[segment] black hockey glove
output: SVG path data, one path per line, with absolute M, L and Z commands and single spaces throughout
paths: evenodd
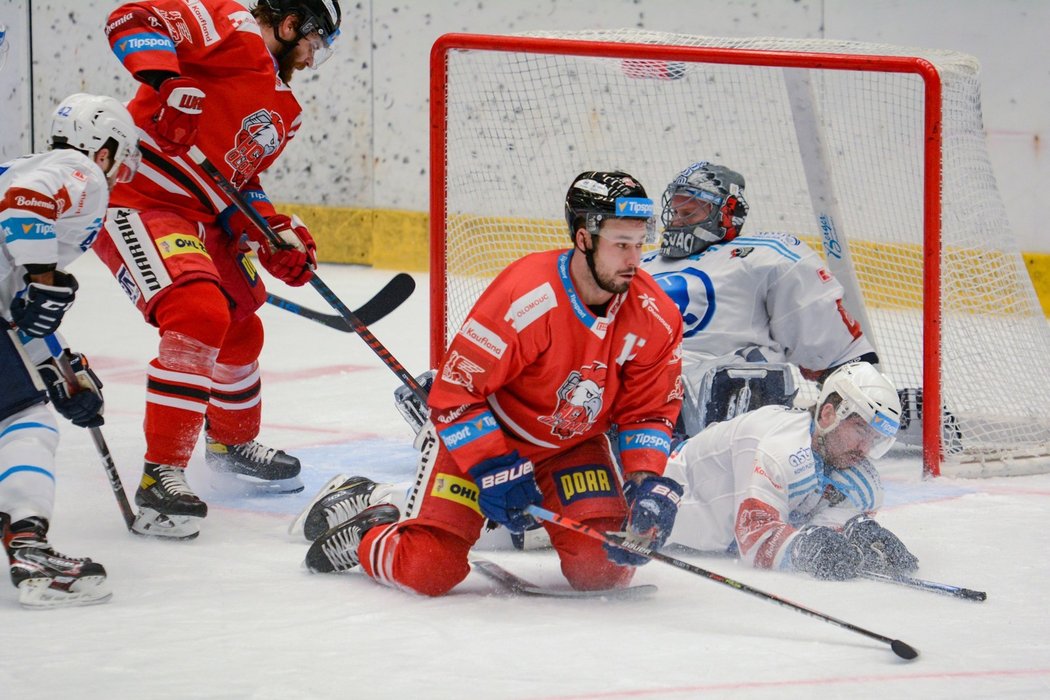
M 792 544 L 791 562 L 795 570 L 808 573 L 819 579 L 832 580 L 845 580 L 855 577 L 863 559 L 861 549 L 849 541 L 844 535 L 829 527 L 817 526 L 807 526 L 800 531 Z
M 55 269 L 53 273 L 53 284 L 48 285 L 30 281 L 26 275 L 27 288 L 23 294 L 12 300 L 10 308 L 11 317 L 17 327 L 27 336 L 39 338 L 50 335 L 57 330 L 65 313 L 73 303 L 78 286 L 76 279 L 70 274 Z
M 863 514 L 855 517 L 848 521 L 844 529 L 844 533 L 849 542 L 860 548 L 863 558 L 860 569 L 891 575 L 901 575 L 913 573 L 918 568 L 918 560 L 894 534 L 880 525 L 874 520 Z
M 101 426 L 104 422 L 103 413 L 104 403 L 101 391 L 102 383 L 88 365 L 87 359 L 82 354 L 66 351 L 66 356 L 75 374 L 78 386 L 71 388 L 53 358 L 37 366 L 39 372 L 45 384 L 51 401 L 58 412 L 77 426 L 92 428 Z
M 684 488 L 672 479 L 661 476 L 648 476 L 639 483 L 626 479 L 623 490 L 628 509 L 628 516 L 625 522 L 623 535 L 628 542 L 632 542 L 654 551 L 659 550 L 666 542 L 671 533 Z M 626 549 L 605 544 L 607 559 L 621 566 L 640 566 L 648 563 L 649 558 Z

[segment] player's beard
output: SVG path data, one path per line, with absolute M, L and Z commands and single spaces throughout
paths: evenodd
M 616 279 L 616 275 L 602 275 L 598 270 L 594 258 L 594 249 L 592 248 L 584 251 L 588 267 L 596 284 L 604 291 L 617 295 L 625 293 L 629 288 L 631 280 L 621 282 Z
M 278 68 L 278 74 L 281 80 L 286 84 L 290 84 L 292 78 L 296 70 L 294 56 L 295 53 L 294 48 L 283 53 L 277 58 Z

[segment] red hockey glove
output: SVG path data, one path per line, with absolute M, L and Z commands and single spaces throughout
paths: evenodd
M 178 76 L 166 80 L 160 84 L 158 90 L 162 106 L 153 116 L 153 134 L 164 153 L 173 156 L 183 155 L 196 140 L 204 102 L 205 94 L 196 81 L 191 78 Z
M 290 286 L 303 286 L 313 277 L 313 269 L 316 265 L 316 245 L 306 226 L 296 216 L 290 217 L 281 214 L 277 214 L 266 218 L 273 230 L 281 239 L 285 245 L 281 247 L 275 246 L 267 240 L 260 241 L 258 256 L 261 263 L 267 271 Z

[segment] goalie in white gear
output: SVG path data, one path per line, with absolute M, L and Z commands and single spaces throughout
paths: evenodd
M 797 365 L 805 378 L 819 381 L 837 366 L 858 359 L 877 364 L 878 357 L 857 323 L 846 312 L 842 304 L 843 290 L 816 253 L 797 237 L 776 232 L 739 236 L 748 212 L 744 176 L 722 165 L 701 161 L 687 167 L 667 186 L 662 199 L 662 221 L 665 227 L 660 250 L 643 258 L 643 264 L 677 305 L 684 319 L 683 366 L 686 394 L 678 431 L 692 436 L 707 425 L 767 404 L 792 405 L 796 390 L 791 364 Z
M 915 571 L 918 561 L 899 539 L 872 519 L 882 503 L 883 491 L 878 472 L 872 462 L 886 453 L 896 436 L 901 409 L 895 386 L 868 362 L 858 362 L 839 367 L 825 380 L 816 407 L 806 410 L 769 405 L 710 427 L 681 444 L 669 461 L 667 475 L 684 485 L 685 491 L 670 542 L 703 551 L 737 555 L 754 567 L 806 572 L 823 579 L 848 579 L 863 569 L 897 576 Z
M 138 132 L 127 110 L 113 98 L 78 93 L 65 99 L 53 114 L 50 132 L 51 152 L 28 155 L 0 164 L 0 312 L 4 327 L 0 333 L 0 530 L 20 602 L 30 608 L 101 602 L 109 598 L 103 566 L 89 559 L 69 557 L 54 551 L 47 539 L 54 503 L 58 427 L 46 401 L 78 426 L 95 427 L 102 423 L 101 384 L 82 355 L 70 352 L 56 331 L 77 293 L 77 280 L 63 269 L 92 245 L 102 224 L 113 183 L 130 179 L 138 164 Z M 64 354 L 76 377 L 77 386 L 69 387 L 55 357 Z

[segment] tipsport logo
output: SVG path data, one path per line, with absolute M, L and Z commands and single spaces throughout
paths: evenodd
M 647 198 L 627 197 L 618 197 L 615 201 L 615 207 L 618 217 L 642 218 L 647 219 L 653 217 L 654 213 L 654 205 L 652 200 Z

